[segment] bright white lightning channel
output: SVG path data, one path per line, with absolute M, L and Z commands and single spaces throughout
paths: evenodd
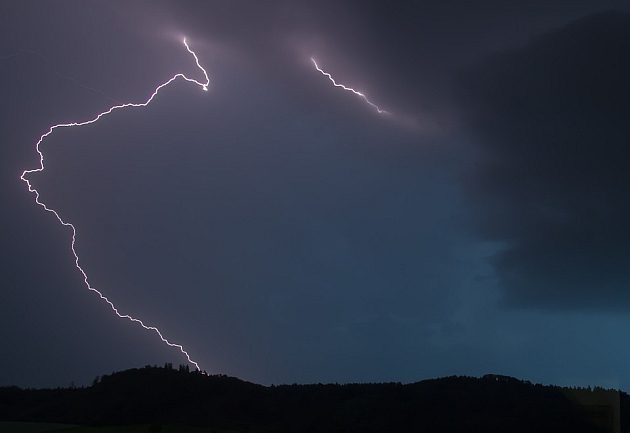
M 75 248 L 77 231 L 74 225 L 61 217 L 58 211 L 49 207 L 40 200 L 40 194 L 31 184 L 28 178 L 30 174 L 44 171 L 44 156 L 40 148 L 41 143 L 58 128 L 68 128 L 88 125 L 96 122 L 103 117 L 123 108 L 136 108 L 148 106 L 161 89 L 178 79 L 182 79 L 198 86 L 204 91 L 208 91 L 210 82 L 207 72 L 200 64 L 196 53 L 190 49 L 185 37 L 183 43 L 187 50 L 193 57 L 198 68 L 202 71 L 205 81 L 202 82 L 188 77 L 182 73 L 176 74 L 166 81 L 156 87 L 145 102 L 135 103 L 126 103 L 112 106 L 107 110 L 86 121 L 57 124 L 50 127 L 47 132 L 41 135 L 35 146 L 35 150 L 39 156 L 39 164 L 37 168 L 24 170 L 19 178 L 27 184 L 29 192 L 35 194 L 35 203 L 56 217 L 60 224 L 69 228 L 72 234 L 71 243 L 71 249 L 76 267 L 83 277 L 85 286 L 107 304 L 118 317 L 138 324 L 147 330 L 155 332 L 162 342 L 171 347 L 178 349 L 190 363 L 200 370 L 199 364 L 193 360 L 181 344 L 174 343 L 168 340 L 156 326 L 147 325 L 141 320 L 128 314 L 122 314 L 110 300 L 90 284 L 87 274 L 80 264 L 80 260 Z
M 331 74 L 321 69 L 315 59 L 312 56 L 310 59 L 314 66 L 316 70 L 326 77 L 332 82 L 334 86 L 353 93 L 361 98 L 368 104 L 372 107 L 380 114 L 389 114 L 388 111 L 382 109 L 377 105 L 369 100 L 365 94 L 350 87 L 337 83 L 331 75 Z

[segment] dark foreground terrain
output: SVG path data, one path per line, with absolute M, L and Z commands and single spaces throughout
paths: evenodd
M 630 432 L 630 400 L 627 394 L 614 390 L 574 388 L 536 385 L 504 376 L 488 375 L 481 378 L 449 377 L 408 384 L 391 383 L 375 384 L 262 386 L 226 376 L 212 376 L 167 366 L 128 370 L 99 378 L 91 387 L 36 390 L 9 387 L 0 389 L 0 431 L 38 431 L 37 427 L 51 424 L 26 424 L 31 422 L 64 424 L 53 431 L 84 432 L 229 432 L 298 432 L 302 433 L 367 432 L 584 432 Z

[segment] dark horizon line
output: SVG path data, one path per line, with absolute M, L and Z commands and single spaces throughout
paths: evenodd
M 598 385 L 560 385 L 549 383 L 534 382 L 512 376 L 493 373 L 487 373 L 480 376 L 451 374 L 452 375 L 439 376 L 412 381 L 402 381 L 362 382 L 358 381 L 352 382 L 322 382 L 300 383 L 296 382 L 290 383 L 271 384 L 267 385 L 220 373 L 209 373 L 205 371 L 196 369 L 191 369 L 189 364 L 180 364 L 175 368 L 172 363 L 166 363 L 162 366 L 155 364 L 147 364 L 141 367 L 133 367 L 96 376 L 91 384 L 75 385 L 73 380 L 69 386 L 36 387 L 13 385 L 0 385 L 0 389 L 18 389 L 28 391 L 88 389 L 94 387 L 104 378 L 146 370 L 161 370 L 212 378 L 224 378 L 266 388 L 301 386 L 341 386 L 364 385 L 398 385 L 403 386 L 447 379 L 460 379 L 493 380 L 505 382 L 518 382 L 526 385 L 596 391 L 628 393 L 620 388 L 610 388 Z

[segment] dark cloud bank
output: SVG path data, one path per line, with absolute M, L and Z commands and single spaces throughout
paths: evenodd
M 562 308 L 625 308 L 629 299 L 630 217 L 630 173 L 628 166 L 630 151 L 630 14 L 610 12 L 586 17 L 531 41 L 525 46 L 497 54 L 467 71 L 460 84 L 465 120 L 479 146 L 479 162 L 471 173 L 472 199 L 477 205 L 480 224 L 484 237 L 504 243 L 504 250 L 495 257 L 496 269 L 509 303 L 537 307 Z

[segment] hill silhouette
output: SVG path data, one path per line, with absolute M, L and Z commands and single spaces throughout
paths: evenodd
M 596 388 L 566 388 L 534 384 L 505 376 L 487 375 L 481 378 L 453 376 L 407 384 L 393 383 L 367 384 L 329 384 L 262 386 L 231 377 L 190 372 L 186 366 L 178 369 L 167 366 L 126 370 L 97 378 L 90 387 L 45 389 L 0 388 L 0 421 L 21 421 L 89 425 L 131 425 L 136 424 L 201 426 L 238 432 L 299 432 L 304 433 L 413 431 L 436 432 L 591 432 L 613 432 L 628 431 L 627 417 L 630 412 L 628 395 L 619 391 Z

